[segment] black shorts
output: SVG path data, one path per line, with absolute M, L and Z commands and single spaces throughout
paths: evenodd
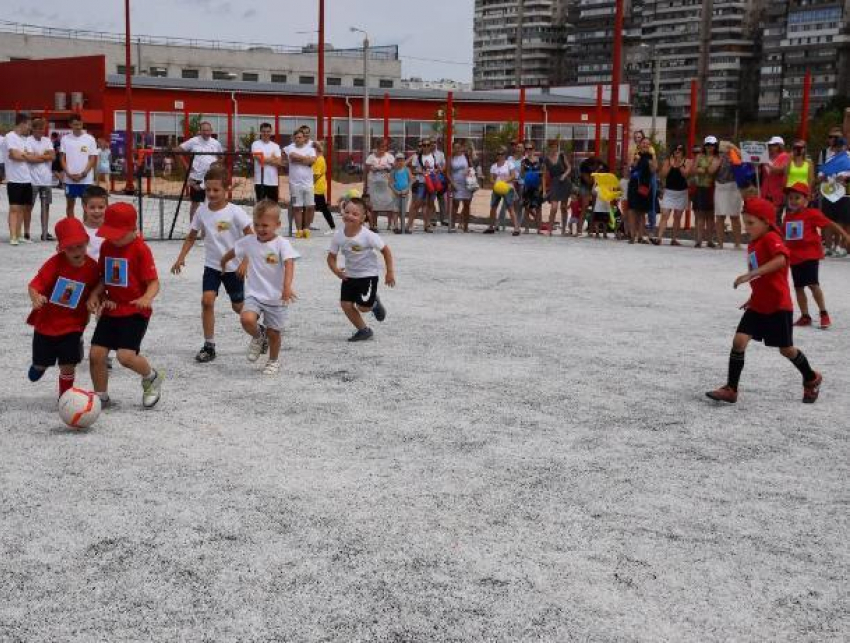
M 195 188 L 190 185 L 190 201 L 193 203 L 201 203 L 205 202 L 206 198 L 206 193 L 204 189 Z
M 91 342 L 92 346 L 100 346 L 115 350 L 131 350 L 138 354 L 148 326 L 149 319 L 141 315 L 131 315 L 123 317 L 114 317 L 102 316 L 98 321 Z
M 264 199 L 267 199 L 275 202 L 279 202 L 279 187 L 267 185 L 255 184 L 254 188 L 255 192 L 256 200 L 258 202 Z
M 75 332 L 57 336 L 49 336 L 35 332 L 33 336 L 32 353 L 32 361 L 33 365 L 47 368 L 56 365 L 76 365 L 82 361 L 83 353 L 82 333 Z
M 354 278 L 349 278 L 342 281 L 341 288 L 340 301 L 352 302 L 360 306 L 372 308 L 376 300 L 379 279 L 376 275 L 372 277 Z
M 789 311 L 779 311 L 769 314 L 765 314 L 747 310 L 742 317 L 736 332 L 749 335 L 756 341 L 763 341 L 765 346 L 781 348 L 793 347 L 793 313 Z
M 210 267 L 205 267 L 202 280 L 202 289 L 204 292 L 211 291 L 215 292 L 217 297 L 221 286 L 223 284 L 231 302 L 235 304 L 243 302 L 245 298 L 244 293 L 244 281 L 234 272 L 227 272 L 223 273 Z
M 17 183 L 9 182 L 7 186 L 9 205 L 16 206 L 31 206 L 33 202 L 33 193 L 31 183 Z
M 819 285 L 819 260 L 810 260 L 791 266 L 791 270 L 793 282 L 795 288 L 801 288 L 814 285 Z
M 707 187 L 697 186 L 694 193 L 692 202 L 693 210 L 696 212 L 713 212 L 714 208 L 714 200 L 713 195 L 714 191 L 714 187 Z

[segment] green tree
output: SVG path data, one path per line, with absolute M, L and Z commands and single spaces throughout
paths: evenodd
M 239 137 L 239 149 L 244 151 L 245 150 L 250 150 L 253 143 L 257 138 L 255 128 L 251 127 L 248 133 L 244 134 Z
M 189 115 L 188 124 L 189 137 L 193 137 L 199 134 L 200 128 L 200 123 L 204 120 L 204 116 L 201 112 L 190 116 Z M 186 122 L 184 117 L 184 126 Z

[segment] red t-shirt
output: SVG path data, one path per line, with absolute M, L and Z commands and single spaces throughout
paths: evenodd
M 785 200 L 785 193 L 786 177 L 784 173 L 773 174 L 768 171 L 768 166 L 764 166 L 764 173 L 761 188 L 761 196 L 778 206 L 783 204 Z M 771 165 L 781 168 L 786 167 L 790 162 L 790 155 L 785 152 L 781 152 L 771 161 Z
M 87 256 L 82 266 L 76 267 L 70 263 L 64 253 L 60 252 L 51 257 L 41 268 L 28 285 L 49 299 L 40 309 L 31 311 L 26 322 L 33 326 L 38 333 L 49 336 L 59 336 L 76 332 L 83 332 L 89 320 L 89 314 L 86 306 L 88 298 L 99 282 L 99 275 L 97 263 Z
M 130 302 L 143 296 L 149 283 L 159 278 L 151 250 L 142 238 L 138 237 L 124 247 L 118 247 L 109 241 L 104 241 L 100 251 L 99 264 L 100 275 L 106 287 L 106 298 L 116 304 L 115 310 L 104 310 L 102 315 L 112 317 L 124 317 L 138 314 L 150 318 L 152 309 L 140 309 Z
M 573 198 L 570 204 L 570 208 L 571 216 L 577 218 L 581 218 L 582 211 L 581 204 L 580 200 Z
M 786 211 L 784 219 L 783 230 L 785 242 L 790 252 L 790 265 L 795 265 L 812 260 L 820 260 L 824 258 L 823 246 L 819 230 L 830 225 L 830 221 L 820 210 L 813 208 L 805 208 L 796 212 Z
M 788 280 L 788 266 L 787 261 L 785 267 L 769 274 L 758 277 L 749 282 L 752 289 L 752 294 L 748 305 L 749 309 L 762 314 L 770 314 L 780 311 L 793 311 L 793 307 Z M 775 257 L 781 255 L 789 258 L 790 252 L 777 232 L 771 230 L 748 245 L 748 263 L 750 271 L 766 264 Z

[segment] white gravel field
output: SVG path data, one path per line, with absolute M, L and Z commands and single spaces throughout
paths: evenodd
M 152 242 L 163 284 L 143 351 L 167 376 L 161 403 L 151 411 L 141 410 L 139 379 L 116 365 L 110 389 L 118 404 L 85 433 L 64 429 L 55 410 L 56 370 L 34 385 L 27 380 L 31 341 L 26 284 L 53 249 L 46 244 L 9 248 L 4 230 L 0 261 L 5 273 L 0 296 L 0 642 L 179 641 L 583 642 L 846 641 L 850 627 L 848 516 L 850 384 L 850 259 L 822 264 L 821 276 L 834 326 L 831 330 L 803 329 L 794 336 L 825 381 L 816 405 L 803 405 L 799 373 L 774 349 L 750 345 L 737 406 L 717 407 L 703 392 L 724 383 L 731 338 L 749 289 L 732 290 L 732 282 L 745 268 L 744 252 L 625 245 L 611 241 L 480 234 L 385 236 L 397 258 L 397 289 L 380 288 L 389 314 L 370 343 L 348 344 L 351 329 L 338 306 L 338 282 L 325 266 L 326 237 L 293 241 L 301 254 L 279 378 L 266 378 L 244 358 L 247 342 L 225 298 L 219 300 L 216 362 L 199 366 L 201 248 L 195 248 L 181 277 L 168 274 L 180 243 Z M 76 384 L 90 386 L 85 364 Z

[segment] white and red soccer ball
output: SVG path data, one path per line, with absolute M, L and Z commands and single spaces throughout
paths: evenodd
M 90 427 L 99 417 L 101 410 L 101 402 L 97 393 L 74 387 L 65 392 L 59 399 L 59 414 L 64 423 L 68 426 L 75 429 L 82 429 Z

